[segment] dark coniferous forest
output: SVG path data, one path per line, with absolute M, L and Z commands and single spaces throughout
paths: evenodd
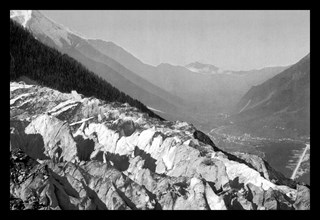
M 109 102 L 114 102 L 127 103 L 134 107 L 136 107 L 150 116 L 163 120 L 162 118 L 151 111 L 143 104 L 120 91 L 101 78 L 85 68 L 84 66 L 72 58 L 65 54 L 63 54 L 54 49 L 47 46 L 35 39 L 31 33 L 16 22 L 10 19 L 10 80 L 12 81 L 17 80 L 20 76 L 25 76 L 35 81 L 41 85 L 56 89 L 62 92 L 71 92 L 71 90 L 75 90 L 87 97 L 93 96 L 102 100 Z

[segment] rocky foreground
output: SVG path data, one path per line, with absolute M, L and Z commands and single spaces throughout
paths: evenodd
M 208 210 L 223 210 L 242 209 L 249 210 L 290 209 L 310 209 L 310 188 L 285 177 L 273 169 L 263 160 L 257 156 L 240 153 L 232 154 L 222 151 L 203 133 L 190 124 L 178 121 L 172 122 L 154 119 L 126 104 L 108 103 L 92 97 L 86 98 L 74 91 L 70 94 L 35 85 L 27 85 L 22 82 L 10 82 L 10 172 L 10 209 L 19 209 L 62 210 L 67 209 L 86 210 L 121 209 L 125 210 L 138 209 L 156 209 L 179 210 L 183 209 Z

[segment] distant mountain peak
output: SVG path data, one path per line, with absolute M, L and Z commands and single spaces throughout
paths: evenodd
M 176 67 L 176 66 L 169 63 L 161 63 L 155 67 L 161 67 L 159 68 L 164 67 Z
M 10 18 L 14 18 L 19 21 L 20 24 L 24 26 L 22 27 L 26 27 L 27 22 L 31 19 L 32 15 L 32 10 L 10 10 Z
M 218 68 L 218 67 L 215 66 L 211 64 L 205 64 L 198 61 L 194 61 L 196 62 L 193 62 L 185 66 L 192 66 L 197 67 L 210 66 Z
M 192 63 L 190 63 L 184 67 L 193 72 L 195 72 L 205 74 L 221 74 L 226 72 L 226 71 L 218 67 L 211 64 L 204 64 L 197 61 Z
M 11 10 L 10 13 L 10 18 L 16 21 L 21 24 L 25 28 L 29 29 L 37 35 L 43 35 L 47 37 L 53 41 L 55 45 L 59 47 L 59 48 L 63 48 L 65 44 L 69 46 L 73 45 L 76 38 L 81 38 L 87 40 L 79 34 L 71 30 L 63 25 L 56 22 L 47 17 L 38 10 L 30 11 L 32 10 Z
M 102 40 L 104 39 L 94 38 L 88 38 L 86 39 L 90 42 L 94 42 L 103 43 L 106 45 L 109 45 L 116 46 L 120 48 L 121 47 L 116 44 L 110 41 Z

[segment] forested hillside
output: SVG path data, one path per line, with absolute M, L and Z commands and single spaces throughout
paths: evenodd
M 100 99 L 111 102 L 116 102 L 127 103 L 149 114 L 149 116 L 163 119 L 151 111 L 143 104 L 122 92 L 88 70 L 78 62 L 67 55 L 61 53 L 56 50 L 45 45 L 35 39 L 31 33 L 16 22 L 10 19 L 10 80 L 15 80 L 22 76 L 25 76 L 36 81 L 40 84 L 46 86 L 56 89 L 62 92 L 70 92 L 74 90 L 86 96 L 93 96 Z

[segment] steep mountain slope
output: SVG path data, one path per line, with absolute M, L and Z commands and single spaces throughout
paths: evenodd
M 230 93 L 225 88 L 224 91 L 218 91 L 221 87 L 217 81 L 207 76 L 202 77 L 195 73 L 190 71 L 183 67 L 177 66 L 173 66 L 169 64 L 163 64 L 156 67 L 143 63 L 122 48 L 110 42 L 106 42 L 101 40 L 89 40 L 90 44 L 102 53 L 113 58 L 126 67 L 152 83 L 155 84 L 174 95 L 182 98 L 187 105 L 191 107 L 191 111 L 195 118 L 197 118 L 205 113 L 210 113 L 221 110 L 221 105 L 222 107 L 224 102 L 226 104 L 230 99 L 224 101 L 224 97 L 230 97 Z M 225 96 L 217 101 L 217 100 L 221 95 Z
M 270 67 L 259 70 L 245 71 L 221 71 L 218 67 L 208 64 L 202 64 L 198 62 L 190 64 L 185 67 L 175 66 L 168 64 L 161 64 L 156 67 L 144 63 L 122 48 L 113 43 L 97 39 L 89 39 L 88 42 L 94 47 L 102 53 L 112 58 L 127 68 L 138 74 L 143 78 L 165 90 L 183 99 L 188 105 L 192 107 L 193 113 L 198 120 L 201 115 L 216 112 L 224 111 L 237 103 L 240 98 L 248 91 L 251 86 L 256 85 L 272 77 L 283 70 L 288 67 Z M 216 73 L 222 74 L 213 74 L 212 70 Z M 206 73 L 204 74 L 197 74 L 199 73 Z
M 168 101 L 165 99 L 147 91 L 146 91 L 144 87 L 139 87 L 131 81 L 121 75 L 116 71 L 103 63 L 95 61 L 84 56 L 79 51 L 75 50 L 69 50 L 67 54 L 69 55 L 87 67 L 88 69 L 107 81 L 117 88 L 121 88 L 120 90 L 139 100 L 144 103 L 149 107 L 156 110 L 158 114 L 165 118 L 169 120 L 178 119 L 182 120 L 184 115 L 185 111 L 181 105 L 177 106 L 178 102 L 176 103 L 172 101 L 170 103 L 170 98 L 168 98 Z M 152 85 L 148 88 L 152 90 Z M 154 88 L 155 93 L 157 89 Z
M 11 10 L 10 13 L 10 18 L 12 17 L 13 19 L 13 17 L 24 27 L 26 27 L 27 22 L 30 20 L 32 12 L 31 10 Z
M 185 108 L 183 101 L 180 98 L 176 97 L 144 79 L 126 68 L 111 58 L 101 53 L 89 44 L 86 39 L 72 32 L 65 27 L 54 22 L 44 16 L 38 11 L 34 11 L 26 13 L 22 13 L 13 11 L 11 14 L 12 18 L 19 22 L 23 21 L 27 29 L 29 29 L 38 40 L 58 50 L 63 53 L 65 53 L 79 61 L 89 69 L 112 84 L 117 88 L 122 91 L 141 101 L 154 109 L 160 109 L 159 113 L 164 112 L 168 114 L 175 114 L 180 111 L 182 116 Z M 30 15 L 26 23 L 25 14 Z
M 143 63 L 125 50 L 111 42 L 107 42 L 100 40 L 88 40 L 77 34 L 43 16 L 39 11 L 34 11 L 30 12 L 11 12 L 12 18 L 22 23 L 34 34 L 38 40 L 74 58 L 86 66 L 87 68 L 108 81 L 120 90 L 141 101 L 149 107 L 158 110 L 158 114 L 165 118 L 170 119 L 188 120 L 193 123 L 202 124 L 207 124 L 209 118 L 220 112 L 225 112 L 229 110 L 252 85 L 255 85 L 272 76 L 285 68 L 285 67 L 266 68 L 262 70 L 242 72 L 229 74 L 231 72 L 223 72 L 226 74 L 198 74 L 189 70 L 185 67 L 175 66 L 168 64 L 163 64 L 156 67 L 149 65 Z M 211 68 L 215 69 L 214 65 L 209 65 Z M 199 66 L 208 65 L 198 63 Z
M 31 82 L 36 81 L 37 84 L 45 85 L 59 90 L 63 92 L 70 92 L 73 88 L 88 96 L 94 96 L 107 101 L 116 101 L 130 104 L 155 117 L 159 117 L 140 102 L 123 93 L 92 72 L 88 71 L 85 67 L 75 60 L 67 55 L 61 53 L 56 50 L 45 45 L 34 38 L 32 34 L 27 31 L 21 25 L 10 19 L 10 80 L 14 80 L 24 78 Z
M 310 209 L 310 190 L 308 186 L 298 184 L 274 170 L 261 158 L 246 154 L 233 155 L 221 150 L 204 134 L 188 123 L 163 121 L 153 118 L 131 106 L 115 102 L 107 102 L 91 97 L 85 97 L 75 91 L 64 93 L 42 86 L 11 82 L 10 88 L 10 209 L 78 210 L 135 209 L 145 210 L 149 209 L 178 210 L 184 209 L 207 210 L 227 210 L 238 209 L 253 210 L 286 209 Z
M 222 150 L 212 142 L 210 138 L 190 124 L 179 121 L 173 122 L 162 120 L 142 104 L 121 92 L 85 68 L 74 59 L 51 48 L 38 41 L 26 30 L 11 20 L 10 27 L 10 209 L 68 210 L 161 209 L 179 210 L 184 209 L 210 210 L 243 209 L 249 210 L 280 209 L 310 209 L 310 188 L 289 179 L 270 167 L 267 162 L 258 157 L 247 154 L 231 154 Z M 13 81 L 22 78 L 32 84 Z M 23 21 L 26 25 L 31 21 Z
M 309 54 L 292 66 L 274 77 L 259 85 L 251 88 L 239 102 L 235 111 L 236 113 L 231 119 L 237 124 L 246 124 L 252 131 L 261 132 L 273 129 L 277 132 L 283 135 L 291 133 L 295 136 L 304 135 L 308 135 L 310 132 L 310 54 Z

